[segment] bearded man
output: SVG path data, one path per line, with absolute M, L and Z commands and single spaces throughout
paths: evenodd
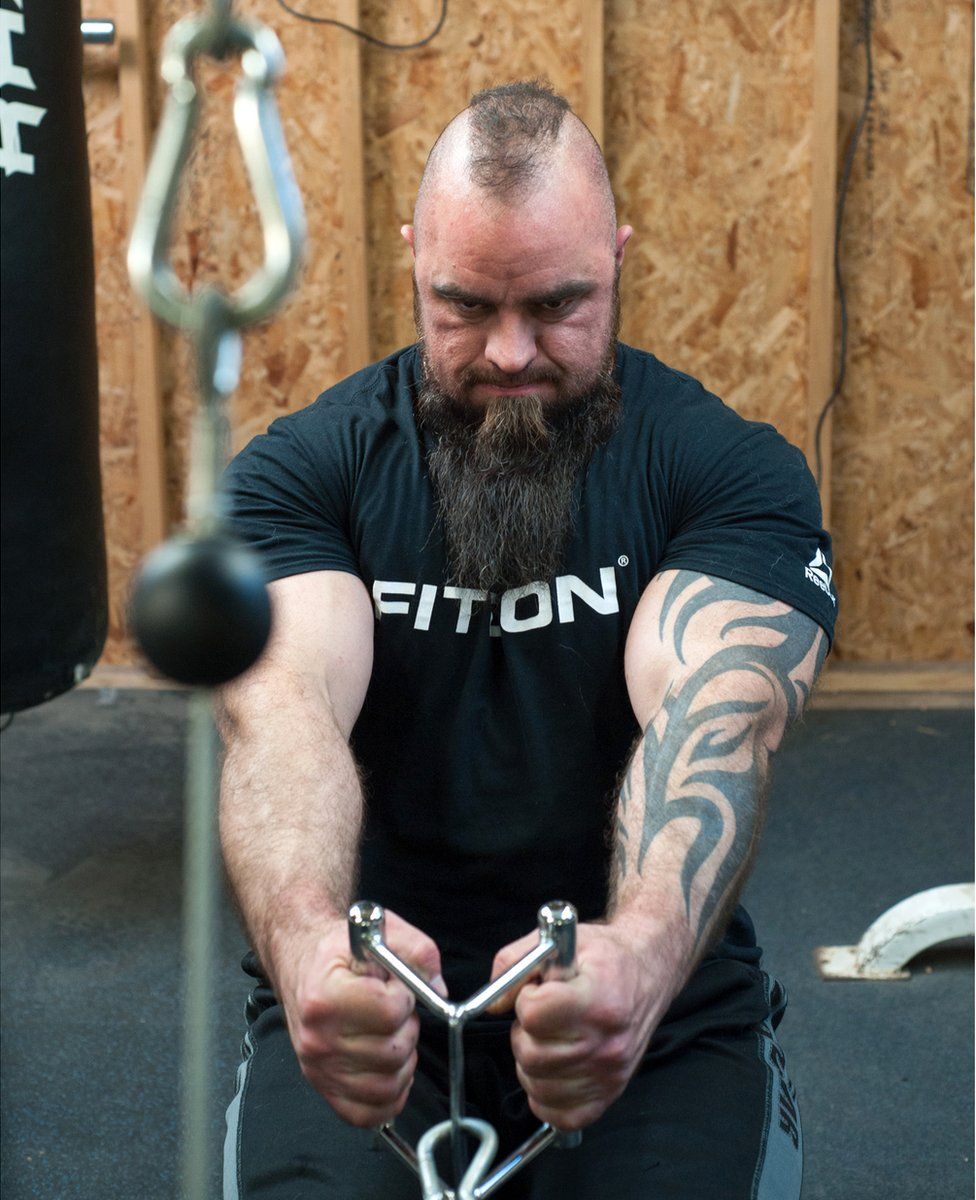
M 480 92 L 434 144 L 405 237 L 413 253 L 418 343 L 349 378 L 250 443 L 227 472 L 235 528 L 267 562 L 275 613 L 274 637 L 261 663 L 222 692 L 221 838 L 227 869 L 253 949 L 243 964 L 254 981 L 237 1092 L 228 1113 L 224 1196 L 408 1199 L 420 1185 L 370 1131 L 391 1121 L 410 1143 L 449 1112 L 445 1030 L 394 977 L 353 969 L 345 917 L 357 895 L 385 905 L 387 944 L 444 995 L 462 1001 L 533 947 L 536 909 L 557 896 L 580 910 L 575 977 L 529 979 L 511 1002 L 467 1025 L 467 1110 L 495 1125 L 505 1154 L 543 1122 L 584 1135 L 578 1148 L 546 1151 L 504 1186 L 511 1200 L 797 1198 L 803 1150 L 795 1096 L 775 1033 L 786 1005 L 785 989 L 762 970 L 753 925 L 737 901 L 758 841 L 770 758 L 808 698 L 828 648 L 836 607 L 817 493 L 802 455 L 767 425 L 746 422 L 690 377 L 617 340 L 618 280 L 631 228 L 618 226 L 606 166 L 593 138 L 561 97 L 532 82 Z

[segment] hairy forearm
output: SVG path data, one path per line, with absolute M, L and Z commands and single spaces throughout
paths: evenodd
M 669 960 L 676 994 L 707 948 L 714 934 L 721 932 L 735 904 L 751 864 L 762 821 L 769 757 L 762 724 L 753 722 L 751 713 L 704 719 L 695 732 L 687 716 L 670 717 L 664 707 L 639 740 L 621 788 L 617 812 L 615 857 L 610 918 L 616 923 L 644 933 Z M 710 737 L 738 744 L 726 754 L 707 752 L 703 744 Z M 702 700 L 705 709 L 724 710 L 732 703 Z M 742 726 L 735 734 L 728 725 Z
M 221 782 L 220 833 L 225 864 L 246 928 L 260 960 L 273 979 L 289 941 L 347 912 L 355 880 L 363 803 L 361 788 L 353 756 L 326 700 L 315 689 L 294 689 L 286 696 L 225 706 L 219 717 L 226 750 Z
M 806 616 L 754 595 L 748 600 L 736 585 L 678 571 L 661 607 L 659 635 L 676 667 L 628 766 L 618 801 L 610 919 L 639 938 L 644 936 L 666 960 L 676 994 L 709 946 L 724 930 L 750 869 L 761 830 L 770 761 L 789 724 L 801 714 L 826 651 L 823 633 Z M 708 655 L 696 658 L 688 639 L 695 622 L 710 628 Z

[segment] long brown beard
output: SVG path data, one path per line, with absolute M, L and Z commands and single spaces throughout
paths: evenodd
M 620 389 L 612 375 L 616 341 L 614 329 L 600 372 L 583 394 L 563 396 L 555 403 L 546 404 L 538 394 L 498 398 L 476 411 L 438 387 L 423 356 L 425 379 L 415 405 L 419 424 L 439 438 L 427 459 L 445 533 L 450 583 L 494 594 L 557 574 L 575 518 L 575 484 L 595 448 L 610 438 L 620 413 Z

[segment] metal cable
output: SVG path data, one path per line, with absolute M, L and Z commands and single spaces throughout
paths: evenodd
M 228 436 L 226 400 L 239 381 L 242 327 L 270 317 L 293 286 L 300 267 L 305 236 L 304 218 L 272 92 L 285 61 L 280 45 L 270 28 L 232 16 L 232 0 L 210 0 L 207 13 L 183 19 L 172 28 L 163 48 L 161 72 L 170 89 L 146 178 L 128 252 L 129 278 L 157 316 L 189 334 L 195 348 L 200 404 L 194 417 L 187 507 L 191 533 L 199 539 L 220 529 L 225 515 L 217 485 L 226 459 Z M 207 1200 L 210 1196 L 212 1021 L 212 981 L 220 878 L 217 854 L 218 741 L 209 691 L 199 689 L 190 696 L 185 797 L 183 938 L 185 982 L 181 1102 L 182 1132 L 180 1183 L 183 1200 Z M 234 122 L 262 226 L 265 260 L 252 278 L 230 295 L 215 286 L 190 294 L 182 287 L 167 256 L 183 170 L 190 156 L 200 105 L 193 67 L 201 55 L 222 59 L 232 52 L 240 53 L 241 73 L 235 93 Z

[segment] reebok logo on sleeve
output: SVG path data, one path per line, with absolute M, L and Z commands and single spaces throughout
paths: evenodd
M 836 607 L 836 599 L 832 591 L 832 569 L 825 559 L 822 550 L 818 548 L 813 558 L 805 569 L 805 577 L 823 591 L 830 599 Z

